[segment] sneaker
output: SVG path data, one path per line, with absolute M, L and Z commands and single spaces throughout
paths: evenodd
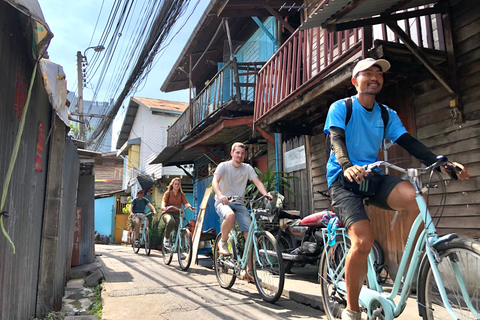
M 245 281 L 246 279 L 248 283 L 254 283 L 254 279 L 253 274 L 251 271 L 252 270 L 247 270 L 244 275 L 243 278 Z
M 341 319 L 344 320 L 361 320 L 361 312 L 359 312 L 351 310 L 344 309 L 342 313 L 342 315 Z
M 140 244 L 139 240 L 137 238 L 135 241 L 135 246 L 139 246 Z
M 230 255 L 230 253 L 228 249 L 228 243 L 225 241 L 220 240 L 218 243 L 219 254 L 220 253 L 222 255 Z
M 164 239 L 164 245 L 168 247 L 169 246 L 170 246 L 169 240 L 168 239 Z

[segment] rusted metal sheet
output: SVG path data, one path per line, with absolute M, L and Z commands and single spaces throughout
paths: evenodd
M 94 250 L 94 191 L 95 179 L 93 175 L 83 175 L 79 177 L 78 192 L 78 206 L 82 208 L 81 229 L 80 263 L 81 264 L 85 264 L 94 262 L 95 253 Z

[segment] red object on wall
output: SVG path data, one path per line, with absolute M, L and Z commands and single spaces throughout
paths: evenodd
M 36 155 L 35 166 L 35 170 L 42 172 L 42 163 L 43 149 L 44 129 L 44 125 L 41 123 L 39 123 L 38 135 L 37 146 Z
M 17 114 L 18 118 L 22 117 L 23 112 L 27 98 L 28 89 L 28 85 L 25 80 L 23 76 L 21 74 L 21 70 L 18 66 L 17 70 L 15 95 L 14 108 Z

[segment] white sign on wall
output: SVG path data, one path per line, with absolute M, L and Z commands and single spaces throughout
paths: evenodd
M 305 148 L 303 145 L 301 146 L 286 152 L 284 155 L 284 162 L 285 172 L 291 172 L 303 169 L 307 168 L 306 167 L 306 163 Z

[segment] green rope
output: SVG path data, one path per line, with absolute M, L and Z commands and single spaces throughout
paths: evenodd
M 6 175 L 0 206 L 0 212 L 3 211 L 4 206 L 6 199 L 7 193 L 13 170 L 17 157 L 24 128 L 26 116 L 27 113 L 32 90 L 36 74 L 37 66 L 39 61 L 37 60 L 35 63 L 31 79 L 28 93 L 21 120 L 13 150 L 8 170 Z M 3 214 L 0 218 L 0 224 L 3 234 L 7 239 L 12 246 L 14 255 L 15 253 L 15 246 L 13 242 L 6 231 L 4 227 L 3 218 Z

